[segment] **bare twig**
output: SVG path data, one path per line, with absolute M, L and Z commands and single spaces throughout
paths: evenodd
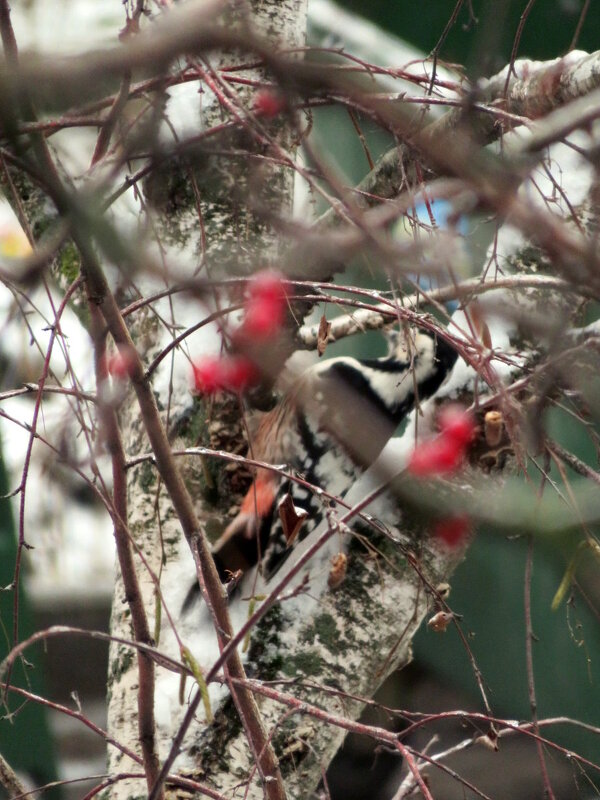
M 531 288 L 555 290 L 559 292 L 572 291 L 574 287 L 562 279 L 551 276 L 539 275 L 516 275 L 508 277 L 497 278 L 492 281 L 482 281 L 478 278 L 468 279 L 457 284 L 429 290 L 421 290 L 400 300 L 400 310 L 416 310 L 428 305 L 447 302 L 454 299 L 465 300 L 497 289 L 520 289 Z M 397 312 L 392 301 L 377 304 L 377 309 L 365 309 L 331 318 L 330 341 L 335 341 L 344 337 L 369 330 L 381 328 L 397 319 Z M 301 326 L 297 335 L 300 342 L 307 349 L 316 349 L 318 337 L 318 324 Z M 318 287 L 323 284 L 313 284 Z
M 533 647 L 534 635 L 532 626 L 531 605 L 531 581 L 533 565 L 533 551 L 534 543 L 533 536 L 529 538 L 525 573 L 524 590 L 524 604 L 526 631 L 525 651 L 526 655 L 528 691 L 532 718 L 533 731 L 539 736 L 537 708 L 533 659 Z M 544 795 L 552 800 L 555 798 L 550 781 L 543 747 L 539 738 L 535 741 L 540 765 L 544 788 Z
M 28 793 L 26 788 L 5 758 L 0 753 L 0 783 L 9 794 L 10 797 L 26 796 Z
M 130 541 L 131 537 L 127 527 L 128 516 L 126 476 L 126 460 L 114 407 L 101 401 L 98 407 L 105 439 L 112 462 L 114 512 L 113 516 L 114 532 L 119 563 L 127 600 L 130 609 L 135 640 L 150 645 L 152 640 L 133 559 Z M 143 652 L 138 650 L 138 721 L 139 739 L 142 750 L 148 792 L 156 784 L 159 768 L 155 737 L 154 703 L 155 687 L 154 662 Z M 106 341 L 103 318 L 95 305 L 90 302 L 91 330 L 95 346 L 95 358 L 96 380 L 101 394 L 101 387 L 106 385 L 108 378 L 106 355 Z M 163 800 L 165 792 L 161 788 L 157 795 L 158 800 Z

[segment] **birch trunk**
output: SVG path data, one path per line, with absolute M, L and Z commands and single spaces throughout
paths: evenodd
M 247 159 L 215 154 L 188 159 L 155 171 L 146 183 L 146 193 L 152 205 L 157 248 L 167 263 L 177 265 L 179 277 L 198 275 L 212 278 L 244 274 L 277 261 L 278 243 L 265 219 L 265 208 L 277 214 L 290 213 L 294 182 L 294 147 L 289 130 L 266 122 L 268 133 L 276 137 L 277 151 L 251 138 L 245 129 L 217 141 L 217 148 L 248 151 Z M 151 618 L 157 605 L 156 582 L 172 620 L 163 609 L 161 613 L 159 650 L 180 661 L 179 641 L 188 646 L 203 669 L 208 670 L 219 653 L 210 622 L 190 619 L 179 619 L 186 594 L 197 579 L 193 558 L 167 495 L 153 467 L 144 462 L 129 472 L 129 529 L 144 560 L 137 561 L 144 604 Z M 184 741 L 176 769 L 204 778 L 216 789 L 226 792 L 251 777 L 250 797 L 263 797 L 252 755 L 243 731 L 228 744 L 239 724 L 232 709 L 217 712 L 228 692 L 210 687 L 217 722 L 208 727 L 201 711 Z M 216 403 L 192 402 L 187 361 L 184 369 L 169 375 L 170 365 L 157 376 L 155 391 L 165 427 L 171 431 L 173 448 L 200 445 L 238 453 L 245 439 L 238 400 Z M 220 68 L 253 61 L 254 55 L 246 52 L 219 52 L 201 63 L 209 78 L 186 87 L 174 113 L 179 117 L 183 105 L 190 104 L 184 115 L 188 136 L 190 120 L 197 120 L 198 130 L 208 130 L 223 121 L 223 102 L 229 102 L 241 115 L 252 109 L 256 88 L 231 88 L 218 82 Z M 240 494 L 247 471 L 230 471 L 215 463 L 190 457 L 179 461 L 208 539 L 221 528 Z M 275 49 L 301 47 L 305 44 L 306 0 L 262 1 L 231 11 L 231 26 L 245 26 Z M 137 751 L 137 666 L 130 647 L 115 644 L 111 647 L 109 673 L 109 730 L 112 736 Z M 158 666 L 155 707 L 159 755 L 164 758 L 187 708 L 192 689 L 189 679 L 180 703 L 180 677 Z M 146 433 L 133 398 L 121 414 L 122 436 L 130 458 L 149 452 Z M 142 342 L 149 362 L 170 342 L 154 312 L 148 312 L 132 329 L 138 342 Z M 117 574 L 110 632 L 126 639 L 132 639 L 130 616 L 121 581 Z M 159 307 L 179 325 L 206 310 L 174 297 Z M 144 792 L 144 781 L 121 781 L 111 789 L 111 797 L 132 798 Z M 114 775 L 137 768 L 121 751 L 109 747 L 109 772 Z M 219 347 L 214 327 L 195 341 L 193 356 L 200 356 Z M 249 81 L 266 81 L 269 77 L 262 68 L 245 68 L 242 74 Z M 288 155 L 288 165 L 269 164 L 269 156 L 279 160 Z M 261 213 L 253 213 L 250 197 L 260 202 Z M 223 93 L 220 103 L 214 91 Z

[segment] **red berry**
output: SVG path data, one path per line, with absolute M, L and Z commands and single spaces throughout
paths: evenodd
M 258 373 L 257 369 L 249 359 L 243 356 L 232 356 L 221 361 L 221 376 L 222 388 L 228 391 L 236 393 L 241 393 L 257 382 L 258 378 Z
M 471 524 L 468 515 L 462 515 L 455 517 L 438 520 L 433 527 L 432 534 L 435 538 L 440 540 L 450 547 L 454 547 L 462 543 L 469 534 L 471 529 Z
M 435 439 L 420 443 L 412 453 L 407 465 L 408 472 L 417 477 L 426 477 L 453 473 L 461 466 L 464 455 L 464 449 L 455 441 L 442 435 Z
M 251 361 L 243 356 L 233 356 L 220 359 L 213 356 L 207 356 L 201 360 L 194 363 L 193 368 L 194 387 L 196 392 L 210 395 L 222 391 L 240 393 L 244 391 L 258 380 L 258 371 Z
M 265 89 L 257 92 L 254 99 L 254 112 L 268 118 L 273 118 L 283 111 L 285 107 L 285 98 L 277 92 L 269 89 Z
M 107 359 L 106 368 L 109 374 L 115 378 L 124 379 L 131 375 L 133 369 L 136 361 L 135 354 L 130 347 L 120 347 L 117 352 L 113 354 Z
M 286 294 L 281 275 L 275 271 L 265 270 L 257 273 L 248 284 L 248 298 L 245 304 L 245 314 L 243 322 L 236 335 L 251 340 L 263 340 L 278 334 L 284 321 L 286 302 Z
M 253 298 L 247 303 L 245 315 L 239 334 L 252 340 L 258 339 L 260 340 L 269 338 L 279 333 L 284 319 L 284 312 L 282 304 L 277 300 L 266 298 Z
M 193 378 L 195 391 L 201 394 L 214 394 L 222 388 L 222 368 L 221 361 L 218 357 L 212 356 L 205 356 L 204 358 L 193 363 Z
M 475 433 L 475 423 L 471 414 L 461 406 L 453 404 L 445 407 L 441 410 L 438 420 L 440 429 L 443 435 L 451 439 L 458 444 L 465 447 L 473 440 Z
M 285 300 L 286 292 L 283 280 L 283 276 L 275 270 L 264 269 L 254 274 L 248 285 L 248 290 L 250 297 L 255 297 L 277 299 L 281 301 Z

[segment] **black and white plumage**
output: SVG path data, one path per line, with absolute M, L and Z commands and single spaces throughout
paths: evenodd
M 368 466 L 372 464 L 398 426 L 419 402 L 433 395 L 450 372 L 457 358 L 457 352 L 442 338 L 414 331 L 391 334 L 390 353 L 384 358 L 366 360 L 344 357 L 330 359 L 307 370 L 272 411 L 264 416 L 251 447 L 253 458 L 267 463 L 286 464 L 292 473 L 302 478 L 302 483 L 282 479 L 278 473 L 259 469 L 236 517 L 214 545 L 214 556 L 223 579 L 238 570 L 245 571 L 259 561 L 263 579 L 268 580 L 283 564 L 293 549 L 278 513 L 279 502 L 289 495 L 295 508 L 306 518 L 297 537 L 300 542 L 321 523 L 328 507 L 322 492 L 342 499 Z

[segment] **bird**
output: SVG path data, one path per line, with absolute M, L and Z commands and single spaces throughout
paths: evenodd
M 213 544 L 212 553 L 223 582 L 257 567 L 268 581 L 288 559 L 295 543 L 301 541 L 320 524 L 329 508 L 325 498 L 343 498 L 360 476 L 375 460 L 394 432 L 416 405 L 434 395 L 451 371 L 457 359 L 457 352 L 443 336 L 410 328 L 387 331 L 388 352 L 384 357 L 373 359 L 336 357 L 314 365 L 299 376 L 274 408 L 263 416 L 249 448 L 249 458 L 268 464 L 284 464 L 296 480 L 282 476 L 281 472 L 259 467 L 235 517 Z M 186 608 L 192 603 L 193 591 L 186 600 Z M 283 506 L 291 513 L 286 517 Z

